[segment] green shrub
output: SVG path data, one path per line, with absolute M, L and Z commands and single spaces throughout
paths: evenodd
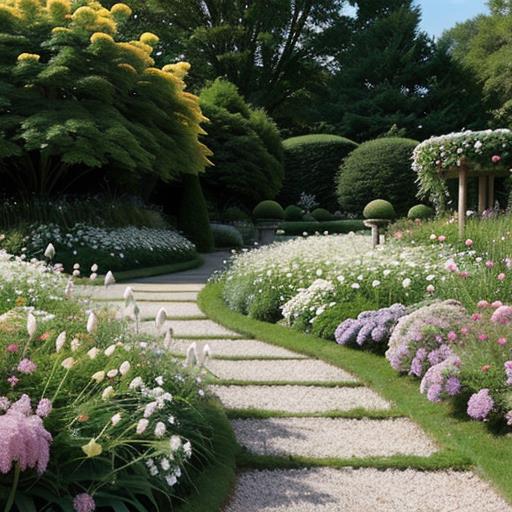
M 242 236 L 240 232 L 234 226 L 219 224 L 211 224 L 211 227 L 213 235 L 215 248 L 241 248 L 244 244 Z
M 344 211 L 359 214 L 367 203 L 376 197 L 381 197 L 391 202 L 395 207 L 398 215 L 405 215 L 410 207 L 415 204 L 417 187 L 415 181 L 416 176 L 411 167 L 411 157 L 417 142 L 409 139 L 397 138 L 383 138 L 364 143 L 352 152 L 345 160 L 341 166 L 337 181 L 337 192 L 339 204 Z
M 226 222 L 249 221 L 250 221 L 250 216 L 246 212 L 241 209 L 237 207 L 228 207 L 224 212 L 222 216 L 223 220 Z
M 407 217 L 412 220 L 419 219 L 423 219 L 421 220 L 428 219 L 434 217 L 435 213 L 434 209 L 429 206 L 421 204 L 412 207 L 409 211 Z
M 329 221 L 333 219 L 333 215 L 327 210 L 323 208 L 317 208 L 311 212 L 311 214 L 315 220 L 319 221 L 320 222 L 324 222 Z
M 307 213 L 302 217 L 302 221 L 305 222 L 317 222 L 316 220 L 311 213 Z
M 183 231 L 189 240 L 193 242 L 199 252 L 211 252 L 214 247 L 214 243 L 213 236 L 209 222 L 206 204 L 202 191 L 199 177 L 195 175 L 184 175 L 182 179 L 183 185 L 183 190 L 178 217 L 178 223 L 179 229 Z
M 349 318 L 356 318 L 363 311 L 367 311 L 377 309 L 377 305 L 372 301 L 362 296 L 356 296 L 353 301 L 339 303 L 334 306 L 329 308 L 323 313 L 315 319 L 312 325 L 311 332 L 316 336 L 330 340 L 335 340 L 334 334 L 340 323 Z
M 232 224 L 238 230 L 242 237 L 244 245 L 253 245 L 257 241 L 258 237 L 258 233 L 253 223 L 249 221 L 237 221 Z
M 240 204 L 252 209 L 258 202 L 267 198 L 274 198 L 281 188 L 283 177 L 283 151 L 280 135 L 276 125 L 263 111 L 255 110 L 247 104 L 234 85 L 225 80 L 218 79 L 209 86 L 202 90 L 200 97 L 202 111 L 210 121 L 204 128 L 209 133 L 201 139 L 214 153 L 210 158 L 214 165 L 208 168 L 201 178 L 206 196 L 221 209 L 230 204 Z
M 301 221 L 303 217 L 303 211 L 300 207 L 293 205 L 289 205 L 284 211 L 284 217 L 285 221 Z
M 275 201 L 270 200 L 266 200 L 261 202 L 254 208 L 253 213 L 254 218 L 261 220 L 280 220 L 284 219 L 284 211 L 280 204 Z
M 396 217 L 396 213 L 394 208 L 392 204 L 388 201 L 381 199 L 377 199 L 372 201 L 366 205 L 363 211 L 363 216 L 367 219 L 384 219 L 391 220 Z
M 305 191 L 315 195 L 321 206 L 332 210 L 336 210 L 337 204 L 335 190 L 335 178 L 341 161 L 353 150 L 357 147 L 356 143 L 348 139 L 334 135 L 315 134 L 289 138 L 283 142 L 285 153 L 285 175 L 282 190 L 279 197 L 282 202 L 290 204 L 298 202 L 301 192 Z
M 316 232 L 323 233 L 326 231 L 330 234 L 345 234 L 354 231 L 354 232 L 367 229 L 362 220 L 334 220 L 336 221 L 320 222 L 314 221 L 310 222 L 306 221 L 298 222 L 284 222 L 279 225 L 279 229 L 284 231 L 284 234 L 290 236 L 296 236 L 301 235 L 305 232 L 309 234 L 313 234 Z

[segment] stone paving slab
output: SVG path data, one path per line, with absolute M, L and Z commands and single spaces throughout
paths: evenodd
M 231 421 L 238 441 L 252 453 L 260 455 L 276 455 L 285 456 L 290 455 L 320 458 L 336 457 L 341 458 L 404 455 L 429 456 L 437 451 L 435 444 L 426 436 L 420 428 L 407 418 L 392 418 L 383 420 L 367 419 L 321 418 L 305 418 L 240 419 Z
M 367 410 L 388 410 L 392 405 L 370 389 L 363 387 L 336 387 L 332 388 L 312 386 L 263 386 L 210 386 L 211 391 L 219 397 L 224 406 L 229 409 L 260 409 L 273 412 L 302 413 L 321 413 L 339 411 L 348 411 L 360 408 Z
M 161 333 L 165 333 L 167 329 L 172 328 L 176 338 L 189 336 L 206 337 L 213 336 L 217 337 L 224 336 L 239 336 L 236 332 L 230 330 L 210 320 L 206 319 L 207 320 L 170 320 L 166 321 L 162 329 Z M 157 335 L 161 334 L 157 330 L 154 321 L 145 321 L 140 323 L 140 332 L 153 335 Z
M 116 285 L 107 288 L 100 286 L 78 286 L 75 288 L 77 296 L 89 297 L 94 300 L 111 301 L 119 301 L 123 300 L 123 295 L 127 285 Z M 139 291 L 134 291 L 134 296 L 138 302 L 145 301 L 196 301 L 198 292 L 194 291 L 171 291 L 161 292 Z
M 259 341 L 255 340 L 247 340 L 239 339 L 235 340 L 217 339 L 209 340 L 196 340 L 198 351 L 203 349 L 206 344 L 210 346 L 213 358 L 219 357 L 248 358 L 254 358 L 263 357 L 287 359 L 306 359 L 306 357 L 294 352 Z M 185 354 L 191 342 L 190 340 L 175 340 L 170 348 L 172 352 L 178 354 Z
M 175 284 L 169 283 L 165 284 L 153 283 L 143 283 L 138 282 L 130 284 L 130 285 L 135 292 L 155 293 L 180 292 L 199 292 L 204 288 L 205 284 L 199 284 L 183 283 Z
M 154 320 L 158 312 L 161 308 L 165 309 L 168 317 L 193 318 L 201 317 L 206 319 L 207 318 L 195 303 L 189 302 L 139 302 L 138 306 L 140 310 L 140 320 Z M 109 306 L 117 310 L 117 318 L 129 318 L 134 319 L 133 310 L 133 306 L 125 307 L 125 303 L 120 301 L 114 301 L 109 303 Z M 102 306 L 101 301 L 96 305 Z
M 232 500 L 224 512 L 477 512 L 511 512 L 512 508 L 485 482 L 470 472 L 441 471 L 437 472 L 423 472 L 415 470 L 379 470 L 371 468 L 357 469 L 346 468 L 342 469 L 319 468 L 315 469 L 251 471 L 241 473 Z
M 290 383 L 299 381 L 303 383 L 312 382 L 357 382 L 356 378 L 342 370 L 318 360 L 306 359 L 304 360 L 255 361 L 241 361 L 213 360 L 209 362 L 208 369 L 221 380 L 227 380 L 269 382 Z

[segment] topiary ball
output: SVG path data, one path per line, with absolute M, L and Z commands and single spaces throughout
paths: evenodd
M 316 222 L 316 220 L 311 213 L 306 213 L 302 218 L 303 221 L 310 222 Z
M 315 220 L 319 221 L 320 222 L 324 222 L 332 220 L 333 217 L 331 213 L 327 210 L 323 208 L 317 208 L 311 212 L 311 214 Z
M 249 221 L 250 221 L 250 216 L 246 212 L 241 209 L 237 207 L 228 207 L 224 212 L 222 216 L 225 222 Z
M 382 219 L 391 220 L 396 217 L 396 213 L 394 208 L 392 204 L 388 201 L 381 199 L 377 199 L 367 204 L 363 211 L 363 216 L 367 219 Z
M 253 211 L 253 215 L 256 219 L 261 220 L 284 220 L 284 211 L 281 205 L 275 201 L 270 200 L 266 200 L 261 202 L 255 207 Z
M 303 211 L 300 207 L 293 205 L 289 205 L 284 211 L 284 218 L 285 220 L 290 222 L 297 221 L 301 221 L 303 217 Z
M 428 205 L 419 204 L 412 207 L 409 211 L 407 217 L 412 220 L 421 219 L 421 220 L 428 219 L 434 217 L 435 213 L 434 209 Z

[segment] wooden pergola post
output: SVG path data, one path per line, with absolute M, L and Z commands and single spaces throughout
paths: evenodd
M 467 208 L 467 178 L 468 172 L 467 167 L 464 165 L 459 168 L 459 189 L 458 212 L 459 236 L 460 240 L 464 238 L 465 221 Z
M 488 177 L 487 192 L 488 199 L 487 200 L 487 207 L 490 208 L 494 208 L 494 197 L 495 179 L 495 175 L 489 175 Z
M 480 215 L 487 209 L 488 199 L 488 192 L 487 188 L 488 182 L 488 176 L 479 176 L 479 188 L 478 211 Z

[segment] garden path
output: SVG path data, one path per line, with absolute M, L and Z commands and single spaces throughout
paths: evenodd
M 244 469 L 240 469 L 237 484 L 224 512 L 365 512 L 372 510 L 383 512 L 415 511 L 504 512 L 512 510 L 487 483 L 470 471 L 421 471 L 414 469 L 377 469 L 378 464 L 386 465 L 386 458 L 409 456 L 414 464 L 436 454 L 437 446 L 413 422 L 394 413 L 393 406 L 353 376 L 336 367 L 260 341 L 247 339 L 207 319 L 197 306 L 196 299 L 209 274 L 221 266 L 227 254 L 216 254 L 208 260 L 208 268 L 141 280 L 104 289 L 92 288 L 93 299 L 116 306 L 119 317 L 124 314 L 122 295 L 127 284 L 132 287 L 141 309 L 141 325 L 145 332 L 156 334 L 153 315 L 163 306 L 176 336 L 171 349 L 179 357 L 183 357 L 191 343 L 196 343 L 198 353 L 208 343 L 213 353 L 208 368 L 215 376 L 210 388 L 224 404 L 243 452 Z

